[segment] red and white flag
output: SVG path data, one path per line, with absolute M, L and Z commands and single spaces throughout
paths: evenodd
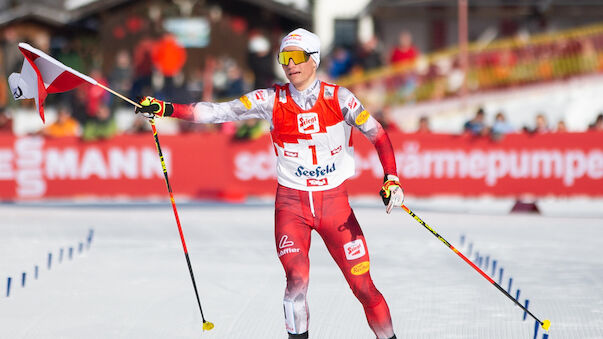
M 45 122 L 43 104 L 48 93 L 56 93 L 70 90 L 86 82 L 97 85 L 97 81 L 92 78 L 66 66 L 50 56 L 26 43 L 19 43 L 19 48 L 25 58 L 21 73 L 12 73 L 8 80 L 13 96 L 16 100 L 23 99 L 34 99 L 42 121 Z

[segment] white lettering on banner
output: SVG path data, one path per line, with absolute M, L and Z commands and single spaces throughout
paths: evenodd
M 234 170 L 236 178 L 245 181 L 254 179 L 263 180 L 276 178 L 276 158 L 271 150 L 267 151 L 260 151 L 256 153 L 245 151 L 235 154 L 234 159 L 235 168 Z
M 109 167 L 109 174 L 111 178 L 116 179 L 123 177 L 121 176 L 131 179 L 135 179 L 138 175 L 138 159 L 136 149 L 131 147 L 126 150 L 119 149 L 115 148 L 111 148 L 108 153 Z
M 46 159 L 45 174 L 47 179 L 58 179 L 62 180 L 67 179 L 78 179 L 78 168 L 79 170 L 78 161 L 78 150 L 72 147 L 68 147 L 61 150 L 56 148 L 48 148 L 46 151 Z
M 17 196 L 30 198 L 43 196 L 46 191 L 46 183 L 43 178 L 42 168 L 43 162 L 43 153 L 42 148 L 44 144 L 44 139 L 40 137 L 28 137 L 24 138 L 20 138 L 15 141 L 15 151 L 16 157 L 15 161 L 16 167 L 16 175 L 15 177 L 17 185 L 16 190 Z
M 15 174 L 13 168 L 13 161 L 14 155 L 11 149 L 0 149 L 0 180 L 14 180 Z
M 93 176 L 102 179 L 107 179 L 107 166 L 103 157 L 101 150 L 95 147 L 89 147 L 85 152 L 82 158 L 80 170 L 80 178 L 84 179 L 88 179 Z
M 134 179 L 141 178 L 145 179 L 158 178 L 163 178 L 163 171 L 156 149 L 149 147 L 139 149 L 131 147 L 124 150 L 118 147 L 110 147 L 106 154 L 96 147 L 84 148 L 81 153 L 76 147 L 67 147 L 62 149 L 54 148 L 48 148 L 45 152 L 45 175 L 48 180 L 65 180 L 88 179 L 95 177 L 102 179 L 119 179 L 123 178 Z M 169 173 L 171 168 L 169 149 L 163 149 L 164 159 Z
M 603 151 L 596 149 L 586 152 L 582 150 L 563 150 L 557 149 L 545 150 L 539 149 L 531 151 L 499 150 L 482 151 L 484 150 L 463 151 L 455 150 L 419 151 L 419 144 L 411 142 L 403 144 L 403 151 L 396 154 L 402 178 L 462 178 L 483 179 L 487 186 L 495 186 L 499 179 L 506 177 L 513 179 L 526 179 L 551 178 L 560 179 L 566 187 L 572 186 L 576 180 L 581 178 L 598 179 L 603 178 Z M 362 164 L 364 159 L 356 157 L 361 169 L 367 168 L 366 164 Z

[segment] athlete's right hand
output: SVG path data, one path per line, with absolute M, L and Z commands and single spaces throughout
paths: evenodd
M 155 116 L 161 116 L 159 117 L 167 116 L 171 116 L 173 112 L 174 108 L 171 103 L 156 99 L 152 97 L 148 96 L 140 100 L 139 103 L 141 107 L 136 107 L 135 113 L 141 113 L 145 116 L 149 118 L 153 118 Z
M 380 192 L 383 201 L 386 207 L 386 213 L 391 213 L 391 210 L 395 207 L 401 207 L 404 200 L 404 193 L 399 181 L 398 177 L 394 175 L 386 175 L 384 178 L 384 182 Z

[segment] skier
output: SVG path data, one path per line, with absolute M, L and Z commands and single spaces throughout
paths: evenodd
M 388 214 L 394 207 L 402 205 L 404 194 L 398 179 L 393 149 L 388 136 L 380 124 L 367 112 L 359 101 L 348 89 L 318 80 L 316 74 L 320 61 L 320 41 L 318 36 L 304 29 L 298 28 L 283 38 L 278 57 L 289 83 L 266 89 L 258 89 L 230 102 L 220 103 L 201 102 L 190 104 L 174 104 L 150 97 L 143 98 L 135 112 L 151 116 L 167 116 L 202 123 L 217 123 L 254 118 L 265 119 L 271 123 L 271 135 L 277 157 L 277 171 L 278 183 L 275 202 L 275 237 L 276 251 L 286 274 L 286 288 L 283 302 L 286 328 L 290 338 L 308 338 L 309 309 L 306 301 L 309 273 L 308 254 L 312 230 L 318 231 L 353 292 L 362 305 L 369 325 L 377 338 L 395 338 L 389 308 L 384 298 L 374 285 L 369 272 L 369 254 L 363 233 L 349 204 L 345 180 L 354 175 L 355 169 L 351 133 L 352 126 L 358 129 L 374 144 L 384 170 L 384 182 L 380 192 Z

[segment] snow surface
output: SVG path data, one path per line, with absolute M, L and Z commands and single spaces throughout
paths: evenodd
M 216 324 L 212 331 L 202 332 L 200 316 L 170 204 L 101 206 L 2 204 L 0 212 L 0 338 L 286 338 L 281 300 L 284 290 L 284 274 L 275 252 L 273 229 L 273 209 L 269 204 L 249 205 L 190 204 L 178 207 L 206 319 Z M 495 280 L 499 280 L 499 266 L 505 268 L 501 286 L 508 288 L 508 278 L 513 277 L 511 296 L 520 287 L 520 300 L 530 299 L 529 308 L 539 319 L 551 319 L 550 338 L 603 338 L 603 248 L 599 243 L 603 235 L 603 218 L 573 218 L 515 214 L 461 214 L 416 210 L 416 214 L 467 255 L 471 242 L 473 260 L 476 251 L 489 258 L 490 266 L 485 271 L 491 275 L 491 260 L 497 260 Z M 534 319 L 522 321 L 523 311 L 402 210 L 387 216 L 381 208 L 356 206 L 355 212 L 365 232 L 371 256 L 371 273 L 376 285 L 388 300 L 398 338 L 534 338 Z M 313 234 L 309 296 L 311 338 L 374 338 L 365 320 L 361 305 L 355 299 L 319 237 Z M 79 242 L 85 242 L 91 228 L 95 232 L 90 248 L 78 253 Z M 13 278 L 10 296 L 6 296 L 8 275 Z M 48 252 L 54 253 L 50 271 L 46 266 Z M 21 272 L 27 272 L 26 286 L 21 288 Z M 34 265 L 39 265 L 39 278 L 33 279 Z M 67 257 L 69 246 L 75 253 L 71 260 Z M 61 247 L 65 252 L 60 264 L 58 257 Z

